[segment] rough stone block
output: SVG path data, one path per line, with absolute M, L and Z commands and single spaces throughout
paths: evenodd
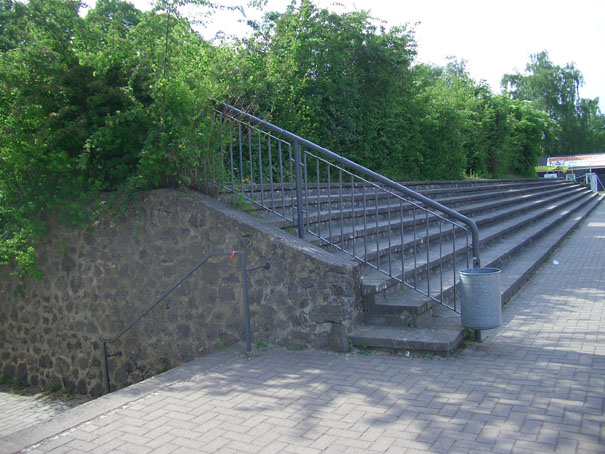
M 309 316 L 312 321 L 318 323 L 323 323 L 327 322 L 338 323 L 344 321 L 346 318 L 346 314 L 344 306 L 338 305 L 324 305 L 320 306 L 316 306 L 311 309 Z
M 335 352 L 344 353 L 349 351 L 350 347 L 348 342 L 348 338 L 347 331 L 345 326 L 339 323 L 333 323 L 330 334 L 330 349 Z

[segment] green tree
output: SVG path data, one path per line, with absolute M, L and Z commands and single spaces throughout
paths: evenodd
M 188 21 L 180 16 L 178 9 L 190 1 L 158 2 L 156 10 L 142 14 L 128 4 L 111 0 L 101 0 L 86 19 L 79 17 L 80 0 L 31 0 L 26 4 L 3 0 L 0 4 L 1 25 L 0 32 L 0 212 L 0 265 L 15 261 L 22 276 L 34 273 L 34 244 L 44 231 L 46 213 L 56 213 L 71 224 L 79 224 L 86 219 L 87 200 L 100 191 L 114 190 L 121 187 L 140 188 L 199 183 L 207 124 L 201 121 L 202 107 L 217 96 L 212 57 L 218 54 L 193 31 Z
M 32 0 L 26 5 L 13 4 L 2 27 L 5 46 L 0 56 L 0 166 L 0 263 L 6 263 L 15 258 L 23 275 L 36 271 L 31 266 L 34 252 L 32 245 L 43 232 L 42 212 L 54 207 L 62 200 L 69 200 L 81 192 L 82 179 L 77 175 L 77 162 L 88 125 L 84 115 L 87 85 L 91 74 L 86 68 L 82 68 L 72 50 L 73 38 L 83 22 L 78 15 L 79 2 L 64 0 Z
M 535 109 L 531 102 L 526 101 L 510 100 L 503 98 L 507 111 L 507 132 L 497 157 L 495 172 L 496 176 L 503 178 L 516 177 L 535 177 L 535 167 L 538 163 L 539 157 L 544 154 L 545 137 L 557 134 L 558 124 L 548 116 L 545 112 Z
M 465 62 L 452 60 L 444 67 L 418 65 L 423 88 L 438 95 L 448 102 L 451 108 L 450 116 L 457 116 L 456 126 L 449 134 L 453 136 L 449 141 L 451 147 L 456 143 L 456 172 L 475 176 L 488 177 L 493 175 L 493 165 L 496 153 L 501 146 L 503 138 L 506 133 L 506 115 L 497 99 L 491 92 L 487 85 L 475 82 L 467 71 Z M 459 167 L 464 164 L 464 168 Z
M 554 120 L 559 124 L 560 132 L 555 140 L 548 140 L 547 155 L 587 153 L 598 151 L 594 146 L 598 132 L 594 127 L 594 119 L 601 115 L 596 108 L 599 99 L 589 100 L 581 98 L 579 94 L 580 88 L 583 84 L 583 76 L 573 63 L 569 63 L 562 67 L 551 62 L 547 52 L 543 51 L 530 57 L 530 62 L 526 65 L 525 74 L 505 74 L 502 80 L 502 87 L 512 99 L 532 101 L 536 109 L 545 111 Z
M 284 13 L 267 13 L 263 22 L 255 25 L 257 31 L 252 38 L 243 43 L 243 55 L 248 62 L 246 67 L 254 69 L 247 97 L 250 101 L 255 100 L 259 111 L 276 123 L 375 170 L 394 176 L 401 175 L 399 160 L 402 148 L 401 136 L 406 118 L 400 115 L 411 100 L 411 64 L 415 55 L 415 46 L 411 33 L 404 28 L 380 29 L 374 26 L 366 12 L 355 12 L 340 14 L 317 8 L 308 0 L 303 0 L 298 6 L 293 2 Z

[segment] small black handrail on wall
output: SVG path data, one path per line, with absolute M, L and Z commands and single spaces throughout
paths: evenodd
M 154 308 L 177 288 L 199 268 L 211 258 L 227 256 L 231 259 L 237 255 L 241 256 L 241 268 L 246 329 L 246 347 L 248 352 L 252 350 L 251 343 L 251 330 L 248 291 L 247 272 L 262 268 L 269 269 L 270 265 L 269 263 L 251 268 L 247 268 L 247 251 L 233 251 L 231 252 L 214 252 L 209 254 L 190 269 L 186 274 L 167 290 L 152 304 L 147 308 L 126 327 L 118 334 L 112 338 L 108 338 L 102 339 L 102 343 L 104 362 L 105 388 L 106 393 L 110 393 L 110 379 L 108 361 L 109 357 L 122 355 L 121 351 L 112 354 L 108 354 L 107 345 L 114 343 L 118 340 L 135 325 Z

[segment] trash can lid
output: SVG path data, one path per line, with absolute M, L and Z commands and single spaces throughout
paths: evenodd
M 468 269 L 460 270 L 460 273 L 466 275 L 478 275 L 493 274 L 500 273 L 502 269 L 494 268 L 471 268 L 473 269 Z

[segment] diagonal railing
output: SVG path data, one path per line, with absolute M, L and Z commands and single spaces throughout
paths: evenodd
M 215 112 L 218 122 L 218 144 L 213 155 L 214 165 L 223 168 L 219 175 L 213 173 L 214 183 L 225 192 L 276 215 L 298 231 L 298 236 L 303 239 L 308 235 L 323 246 L 346 253 L 373 269 L 445 306 L 458 312 L 456 297 L 457 268 L 469 267 L 472 256 L 472 267 L 480 267 L 478 227 L 473 220 L 400 184 L 314 143 L 229 105 L 218 103 Z M 443 290 L 453 284 L 453 292 Z M 452 275 L 448 270 L 450 264 L 453 269 Z
M 197 270 L 212 258 L 217 257 L 226 257 L 232 258 L 239 255 L 241 258 L 240 264 L 242 280 L 242 290 L 246 331 L 246 348 L 249 353 L 252 349 L 251 338 L 251 328 L 250 313 L 248 291 L 248 282 L 247 273 L 259 269 L 270 269 L 269 263 L 251 268 L 247 268 L 247 251 L 232 251 L 230 252 L 214 252 L 210 253 L 197 263 L 184 275 L 164 292 L 155 302 L 150 305 L 117 334 L 111 338 L 106 338 L 102 339 L 103 366 L 103 372 L 105 383 L 105 392 L 110 394 L 110 376 L 108 358 L 115 356 L 121 356 L 123 352 L 109 353 L 107 346 L 116 342 L 126 334 L 131 329 L 140 322 L 143 318 L 163 301 Z

